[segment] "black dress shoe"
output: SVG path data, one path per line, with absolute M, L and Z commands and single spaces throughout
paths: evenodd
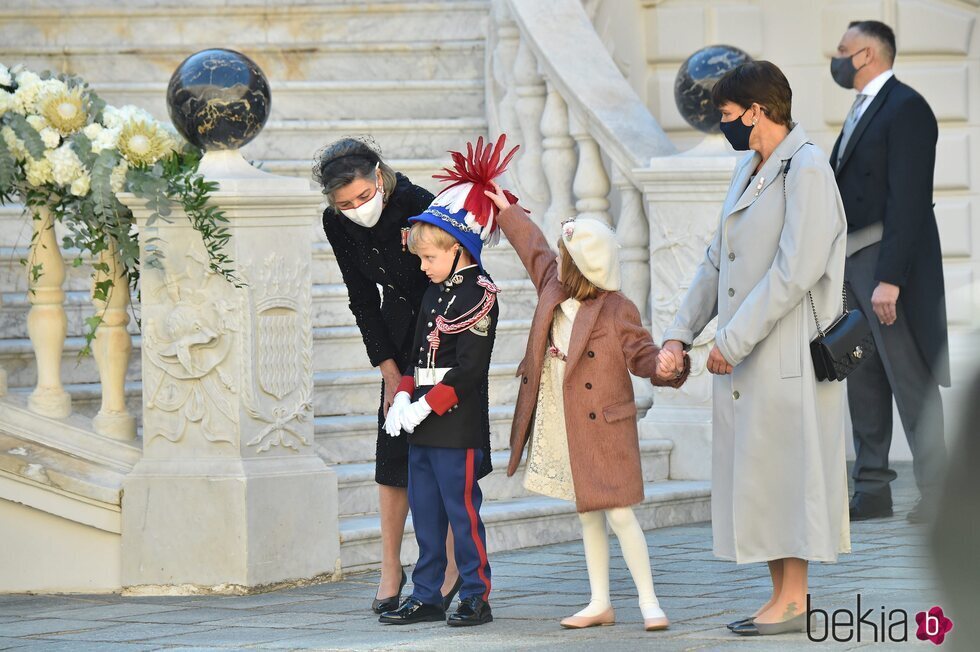
M 454 599 L 458 593 L 462 585 L 462 577 L 459 576 L 448 594 L 443 597 L 443 607 L 447 612 L 451 606 Z
M 733 622 L 728 624 L 727 627 L 728 629 L 733 630 L 737 627 L 744 625 L 748 623 L 752 623 L 754 621 L 754 617 L 748 617 Z
M 861 492 L 856 492 L 850 502 L 849 513 L 850 521 L 860 521 L 879 518 L 885 518 L 893 516 L 892 502 L 889 496 L 878 496 Z
M 445 621 L 445 610 L 439 605 L 424 604 L 414 597 L 408 597 L 398 609 L 381 614 L 379 622 L 387 624 L 411 624 L 423 622 L 434 622 Z
M 456 611 L 448 618 L 447 624 L 450 626 L 473 626 L 485 624 L 491 622 L 493 619 L 489 603 L 476 596 L 461 599 Z
M 394 610 L 397 608 L 401 598 L 401 593 L 407 581 L 407 577 L 403 568 L 402 575 L 397 594 L 391 597 L 380 599 L 374 599 L 372 605 L 372 611 L 377 614 L 380 614 Z

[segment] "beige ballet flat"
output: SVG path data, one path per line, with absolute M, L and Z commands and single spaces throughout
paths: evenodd
M 650 618 L 644 619 L 644 627 L 645 631 L 659 631 L 668 629 L 670 624 L 668 619 L 665 615 L 664 617 Z
M 597 626 L 609 626 L 615 624 L 615 613 L 611 606 L 605 611 L 595 616 L 571 616 L 560 621 L 560 625 L 564 628 L 573 629 L 585 628 Z

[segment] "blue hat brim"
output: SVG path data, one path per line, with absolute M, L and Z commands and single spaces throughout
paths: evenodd
M 473 258 L 477 265 L 482 266 L 481 255 L 483 242 L 479 236 L 466 228 L 464 220 L 467 212 L 463 211 L 453 214 L 441 206 L 432 205 L 419 215 L 408 218 L 409 223 L 423 222 L 431 224 L 445 231 L 454 237 L 467 251 Z

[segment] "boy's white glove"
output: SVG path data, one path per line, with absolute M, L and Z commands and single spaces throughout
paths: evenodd
M 396 437 L 401 434 L 402 426 L 401 424 L 403 412 L 411 405 L 411 397 L 407 392 L 401 391 L 396 394 L 388 411 L 384 426 L 385 431 L 392 437 Z
M 409 433 L 413 433 L 415 429 L 432 411 L 424 396 L 407 406 L 401 413 L 401 428 Z

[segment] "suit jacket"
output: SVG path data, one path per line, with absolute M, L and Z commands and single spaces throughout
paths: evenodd
M 481 448 L 488 456 L 490 436 L 489 411 L 489 371 L 499 313 L 497 289 L 483 270 L 475 265 L 456 272 L 447 282 L 430 284 L 423 299 L 414 338 L 411 361 L 405 369 L 399 391 L 407 391 L 415 401 L 424 396 L 432 409 L 432 414 L 422 421 L 408 437 L 409 444 L 453 448 Z M 415 386 L 413 376 L 416 368 L 421 370 L 429 366 L 430 355 L 435 368 L 449 368 L 444 378 L 435 385 Z M 459 332 L 440 332 L 437 346 L 430 337 L 434 336 L 439 316 L 459 327 Z M 486 459 L 483 466 L 490 468 Z M 468 328 L 461 327 L 472 322 Z
M 939 236 L 933 206 L 933 184 L 938 130 L 937 121 L 926 100 L 913 89 L 892 77 L 885 84 L 866 109 L 849 140 L 835 173 L 847 216 L 849 232 L 879 222 L 883 224 L 883 237 L 874 279 L 901 286 L 900 297 L 914 337 L 939 384 L 949 386 L 949 369 L 944 280 Z M 832 168 L 837 161 L 840 139 L 839 135 L 830 157 Z
M 401 229 L 410 226 L 406 220 L 423 212 L 434 197 L 431 193 L 411 183 L 408 178 L 398 173 L 396 186 L 377 223 L 371 229 L 360 226 L 328 206 L 323 215 L 323 228 L 332 248 L 349 295 L 349 305 L 362 336 L 371 365 L 377 366 L 386 359 L 394 359 L 400 368 L 407 364 L 418 311 L 429 281 L 421 269 L 418 257 L 402 248 Z M 378 291 L 380 285 L 383 299 Z
M 567 356 L 563 394 L 570 463 L 573 477 L 577 511 L 582 512 L 633 505 L 643 501 L 644 490 L 636 421 L 637 411 L 630 374 L 653 379 L 653 384 L 679 387 L 687 378 L 687 370 L 680 379 L 665 382 L 654 379 L 659 349 L 643 326 L 636 305 L 620 292 L 602 292 L 596 297 L 582 302 L 573 325 Z M 538 293 L 538 303 L 533 317 L 525 355 L 516 372 L 521 379 L 510 438 L 511 453 L 508 476 L 516 472 L 529 439 L 538 396 L 543 364 L 555 308 L 568 297 L 557 277 L 556 253 L 550 248 L 541 231 L 518 205 L 498 214 L 498 224 L 521 259 Z

